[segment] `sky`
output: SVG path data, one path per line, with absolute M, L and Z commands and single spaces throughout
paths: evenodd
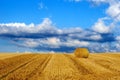
M 90 52 L 120 52 L 120 31 L 119 33 L 120 27 L 120 0 L 0 0 L 0 52 L 23 52 L 27 51 L 28 52 L 73 52 L 76 48 L 81 47 L 88 48 Z

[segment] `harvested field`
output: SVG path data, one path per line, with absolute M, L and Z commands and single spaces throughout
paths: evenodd
M 3 59 L 12 57 L 17 56 L 22 54 L 18 54 L 14 53 L 15 54 L 11 53 L 13 54 L 7 53 L 0 53 L 0 59 Z
M 9 57 L 2 59 L 0 59 L 0 80 L 120 80 L 120 54 L 90 54 L 88 58 L 78 58 L 72 54 L 73 55 L 69 54 L 23 54 L 15 56 L 13 56 L 11 55 L 16 55 L 14 54 L 9 55 L 13 57 Z M 8 56 L 8 54 L 0 54 L 1 55 L 6 55 Z

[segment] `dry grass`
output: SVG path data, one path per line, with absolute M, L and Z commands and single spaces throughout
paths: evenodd
M 87 48 L 76 48 L 76 50 L 74 52 L 75 56 L 81 58 L 88 58 L 89 54 L 89 52 Z
M 18 55 L 22 55 L 21 54 L 11 53 L 13 54 L 7 53 L 0 53 L 0 59 L 3 59 L 13 57 Z
M 23 66 L 19 68 L 13 72 L 11 73 L 13 74 L 9 74 L 9 75 L 3 79 L 7 80 L 9 79 L 16 80 L 21 80 L 21 78 L 24 80 L 26 80 L 35 75 L 37 71 L 37 68 L 40 68 L 42 64 L 49 55 L 37 55 L 34 59 L 27 64 L 26 64 Z M 24 73 L 24 74 L 23 75 L 23 73 Z M 15 76 L 17 77 L 14 77 Z
M 27 54 L 29 55 L 22 55 L 8 58 L 1 60 L 0 61 L 0 78 L 4 77 L 2 76 L 8 76 L 6 75 L 10 73 L 19 67 L 27 63 L 32 59 L 33 55 L 31 54 Z
M 120 80 L 120 54 L 91 54 L 90 53 L 89 58 L 78 58 L 74 55 L 64 54 L 24 54 L 22 55 L 10 57 L 0 60 L 0 80 Z

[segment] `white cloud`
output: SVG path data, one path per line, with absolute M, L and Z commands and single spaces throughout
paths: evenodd
M 117 47 L 115 48 L 120 49 L 120 42 L 118 42 L 118 43 L 114 45 Z
M 94 3 L 95 4 L 99 4 L 99 5 L 103 3 L 112 4 L 118 2 L 118 0 L 87 0 Z
M 111 4 L 109 8 L 107 9 L 106 13 L 114 19 L 118 21 L 120 21 L 120 2 L 112 4 Z
M 68 37 L 67 41 L 61 43 L 61 45 L 67 46 L 70 47 L 85 47 L 89 45 L 89 42 L 85 41 L 80 41 L 76 39 L 69 39 Z
M 89 1 L 94 3 L 98 5 L 102 3 L 107 3 L 109 1 L 107 0 L 89 0 Z
M 32 39 L 26 39 L 26 40 L 23 44 L 24 46 L 32 48 L 37 47 L 38 47 L 39 43 L 38 45 L 38 42 L 37 42 Z
M 120 36 L 117 36 L 116 39 L 118 41 L 120 41 Z
M 7 24 L 3 23 L 1 24 L 0 25 L 0 31 L 1 29 L 0 34 L 5 33 L 12 33 L 17 34 L 19 32 L 32 32 L 32 30 L 34 26 L 34 24 L 32 23 L 28 25 L 27 25 L 24 23 L 5 23 Z
M 23 46 L 31 48 L 35 48 L 40 46 L 44 47 L 48 48 L 46 47 L 55 48 L 60 48 L 58 47 L 62 44 L 59 43 L 61 43 L 59 38 L 53 37 L 54 38 L 50 38 L 38 39 L 28 39 L 24 38 L 26 39 L 21 39 L 21 41 L 24 41 L 20 44 L 18 44 L 16 45 Z M 14 43 L 16 44 L 16 42 Z
M 6 24 L 2 23 L 4 24 L 0 24 L 0 26 L 4 26 L 17 27 L 25 27 L 27 25 L 24 23 L 10 23 Z
M 78 32 L 82 32 L 83 30 L 79 27 L 73 27 L 75 28 L 64 29 L 63 32 L 66 33 L 71 33 Z
M 120 0 L 88 0 L 94 3 L 95 4 L 99 5 L 103 3 L 109 4 L 109 6 L 106 10 L 106 14 L 112 18 L 116 21 L 120 21 Z
M 49 43 L 54 44 L 56 44 L 60 42 L 60 39 L 59 39 L 55 37 L 51 38 L 49 38 L 47 39 Z
M 50 51 L 57 51 L 66 50 L 62 48 L 65 48 L 70 49 L 71 52 L 73 48 L 80 47 L 86 47 L 90 48 L 96 46 L 94 49 L 89 49 L 92 51 L 98 51 L 102 49 L 103 48 L 101 43 L 99 42 L 100 40 L 104 42 L 104 38 L 106 37 L 110 38 L 114 38 L 113 35 L 110 35 L 108 34 L 104 36 L 101 35 L 101 33 L 106 33 L 110 32 L 110 27 L 109 27 L 104 24 L 104 20 L 108 19 L 107 18 L 103 18 L 99 19 L 97 23 L 91 28 L 94 30 L 88 29 L 82 29 L 79 27 L 74 28 L 60 29 L 56 28 L 55 25 L 53 25 L 52 21 L 48 18 L 44 18 L 43 22 L 39 23 L 41 24 L 36 25 L 32 23 L 31 24 L 19 23 L 6 23 L 0 24 L 0 38 L 5 37 L 7 40 L 7 38 L 13 41 L 13 43 L 19 46 L 26 47 L 39 50 L 42 51 L 42 49 Z M 119 40 L 119 36 L 114 39 Z M 96 44 L 97 41 L 100 44 L 98 45 Z M 106 49 L 110 50 L 112 48 L 106 48 Z M 96 41 L 95 43 L 91 43 L 95 41 Z M 109 41 L 108 42 L 109 44 Z
M 46 43 L 48 44 L 46 45 L 50 45 L 48 46 L 54 48 L 59 48 L 61 42 L 59 38 L 54 37 L 52 38 L 47 38 Z
M 45 31 L 54 32 L 55 29 L 53 25 L 52 26 L 52 21 L 48 18 L 44 18 L 43 22 L 41 24 L 37 25 L 37 32 L 45 32 L 43 31 L 47 32 Z
M 92 28 L 94 31 L 101 33 L 109 33 L 110 31 L 110 27 L 105 25 L 104 21 L 103 20 L 105 19 L 99 19 L 98 22 L 95 23 Z
M 80 41 L 76 39 L 69 39 L 69 37 L 66 41 L 62 41 L 62 39 L 55 37 L 51 38 L 49 38 L 45 39 L 47 38 L 43 39 L 24 39 L 23 43 L 20 44 L 20 46 L 23 46 L 31 48 L 35 48 L 41 46 L 45 48 L 60 48 L 61 46 L 72 47 L 87 47 L 89 44 L 89 42 L 85 41 Z
M 40 32 L 38 33 L 46 32 L 53 33 L 57 30 L 56 29 L 52 24 L 52 21 L 48 18 L 44 18 L 43 22 L 40 24 L 36 25 L 32 23 L 28 25 L 24 23 L 4 23 L 0 24 L 0 31 L 1 29 L 0 34 L 5 33 L 10 33 L 19 34 L 21 32 L 33 33 L 37 33 Z
M 45 43 L 46 44 L 50 47 L 55 48 L 59 48 L 61 46 L 74 47 L 80 47 L 84 46 L 84 47 L 89 45 L 89 42 L 84 41 L 80 41 L 76 39 L 69 39 L 69 38 L 65 41 L 60 40 L 62 39 L 56 38 L 46 38 L 48 39 L 44 41 Z
M 93 51 L 99 51 L 101 48 L 101 51 L 106 52 L 104 51 L 109 52 L 107 51 L 111 52 L 115 52 L 120 51 L 119 47 L 120 49 L 120 42 L 119 44 L 120 40 L 120 38 L 119 34 L 120 36 L 119 32 L 119 28 L 116 28 L 120 25 L 116 23 L 119 23 L 120 21 L 120 0 L 88 0 L 90 1 L 94 4 L 98 5 L 103 4 L 108 4 L 108 7 L 106 9 L 105 14 L 106 12 L 106 17 L 109 17 L 110 19 L 111 20 L 107 19 L 106 22 L 104 20 L 100 20 L 100 19 L 93 25 L 92 29 L 97 32 L 102 33 L 107 33 L 111 32 L 111 33 L 116 35 L 117 37 L 114 39 L 117 41 L 111 42 L 101 43 L 95 44 L 97 43 L 93 43 L 94 45 L 91 44 L 91 46 L 96 46 Z M 107 21 L 107 26 L 106 24 Z
M 90 39 L 94 40 L 98 40 L 102 39 L 101 35 L 97 34 L 99 35 L 94 35 L 90 36 Z
M 52 48 L 59 48 L 61 44 L 61 42 L 59 38 L 55 37 L 51 37 L 49 38 L 38 39 L 34 41 L 40 46 Z
M 107 11 L 108 14 L 113 17 L 117 17 L 115 16 L 120 14 L 120 5 L 118 4 L 114 5 L 113 5 L 108 8 Z

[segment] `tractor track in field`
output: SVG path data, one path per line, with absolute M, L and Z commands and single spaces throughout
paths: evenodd
M 37 75 L 41 76 L 42 73 L 45 69 L 52 57 L 52 55 L 50 55 L 38 66 L 39 67 L 35 69 L 32 73 L 27 76 L 27 79 L 30 79 L 36 76 L 36 75 L 39 76 Z
M 21 76 L 22 78 L 22 80 L 27 80 L 33 75 L 37 72 L 34 72 L 39 70 L 37 69 L 41 66 L 42 66 L 43 63 L 50 55 L 43 54 L 45 55 L 41 54 L 43 55 L 37 55 L 37 57 L 33 60 L 27 64 L 18 69 L 12 73 L 11 73 L 2 80 L 12 80 L 10 79 L 14 80 L 18 79 L 16 80 L 21 80 Z M 24 76 L 23 74 L 24 72 Z
M 78 80 L 79 74 L 80 76 L 78 69 L 76 69 L 76 66 L 75 68 L 74 63 L 65 56 L 62 54 L 54 54 L 52 58 L 44 70 L 41 75 L 43 75 L 41 77 L 37 76 L 39 77 L 35 79 L 38 80 L 76 80 L 74 79 Z
M 120 66 L 116 64 L 120 64 L 120 62 L 118 61 L 119 60 L 108 56 L 100 55 L 95 56 L 97 55 L 93 56 L 92 60 L 97 64 L 98 64 L 103 67 L 110 70 L 112 72 L 116 73 L 116 72 L 120 74 Z M 97 59 L 96 60 L 96 58 L 97 58 Z M 113 67 L 114 66 L 116 67 Z
M 41 67 L 41 72 L 44 71 L 47 65 L 52 57 L 52 55 L 50 55 L 43 63 Z
M 28 61 L 20 65 L 14 69 L 5 74 L 1 77 L 0 76 L 0 80 L 1 80 L 6 77 L 11 73 L 12 73 L 18 69 L 26 65 L 30 62 L 34 60 L 37 56 L 34 57 Z
M 103 64 L 103 61 L 101 64 L 95 61 L 99 59 L 98 58 L 94 58 L 96 59 L 92 58 L 85 59 L 83 58 L 77 58 L 67 54 L 64 55 L 68 55 L 66 56 L 71 59 L 71 61 L 72 59 L 78 69 L 81 74 L 82 71 L 82 75 L 85 75 L 85 76 L 84 76 L 80 77 L 84 79 L 82 80 L 87 79 L 84 77 L 87 75 L 90 76 L 92 76 L 94 80 L 94 77 L 102 76 L 104 76 L 108 75 L 106 76 L 111 75 L 115 75 L 112 73 L 114 72 L 110 70 L 113 70 L 107 67 L 105 66 L 107 65 L 103 66 L 104 64 L 105 62 L 106 64 L 107 59 L 106 62 L 105 60 Z
M 87 69 L 81 64 L 79 64 L 77 59 L 74 58 L 70 55 L 64 54 L 64 56 L 65 56 L 74 63 L 75 67 L 78 69 L 79 73 L 83 75 L 92 74 L 92 72 L 91 72 Z
M 118 55 L 117 53 L 116 55 L 112 54 L 90 54 L 88 58 L 77 58 L 75 55 L 71 54 L 39 54 L 35 55 L 31 55 L 15 57 L 3 60 L 3 62 L 6 62 L 3 65 L 1 61 L 0 70 L 0 80 L 120 80 L 120 54 Z M 10 61 L 8 60 L 11 59 Z
M 33 71 L 28 75 L 26 79 L 28 79 L 32 77 L 39 71 L 39 74 L 41 74 L 44 70 L 49 62 L 52 56 L 53 55 L 49 55 L 46 59 L 47 60 L 43 60 L 41 64 Z

